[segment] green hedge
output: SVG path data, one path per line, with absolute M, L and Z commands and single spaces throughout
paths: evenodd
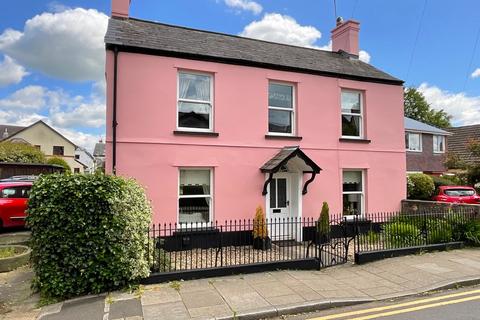
M 143 190 L 135 181 L 101 174 L 89 175 L 73 175 L 55 174 L 41 177 L 35 181 L 30 196 L 27 222 L 32 232 L 31 242 L 33 267 L 35 272 L 34 285 L 44 297 L 64 298 L 91 293 L 99 293 L 128 285 L 149 274 L 147 255 L 148 237 L 147 230 L 151 221 L 151 208 Z
M 71 173 L 72 172 L 71 168 L 67 162 L 63 159 L 59 157 L 52 157 L 47 160 L 47 164 L 62 166 L 63 167 L 65 171 L 63 172 L 67 173 Z
M 15 143 L 8 141 L 0 143 L 0 162 L 7 162 L 30 163 L 45 163 L 46 159 L 44 153 L 35 147 L 29 144 L 23 143 Z
M 414 173 L 416 174 L 411 174 L 407 176 L 407 195 L 409 199 L 422 200 L 431 200 L 435 190 L 435 185 L 433 179 L 429 175 L 418 173 Z

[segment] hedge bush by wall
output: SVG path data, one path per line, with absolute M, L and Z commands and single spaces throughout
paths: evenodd
M 409 199 L 424 200 L 431 200 L 432 197 L 435 190 L 435 185 L 433 179 L 429 175 L 418 173 L 414 173 L 416 174 L 411 174 L 407 176 L 407 195 Z
M 149 240 L 146 232 L 151 221 L 151 208 L 143 190 L 135 181 L 101 174 L 89 175 L 73 175 L 55 174 L 41 177 L 35 181 L 30 196 L 27 221 L 32 231 L 31 245 L 32 249 L 32 262 L 35 273 L 34 286 L 46 297 L 66 298 L 82 294 L 97 293 L 125 286 L 149 274 L 146 248 Z

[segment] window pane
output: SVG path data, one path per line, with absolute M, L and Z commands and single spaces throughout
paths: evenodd
M 180 184 L 179 189 L 180 195 L 210 195 L 210 170 L 186 170 L 182 169 L 180 172 Z
M 1 197 L 4 198 L 27 198 L 29 197 L 30 187 L 14 187 L 10 188 L 6 188 L 2 190 Z
M 277 191 L 278 199 L 278 208 L 284 208 L 288 205 L 286 204 L 287 198 L 287 190 L 286 179 L 282 178 L 281 179 L 277 179 L 277 183 L 278 193 Z
M 415 151 L 420 151 L 421 149 L 420 138 L 420 134 L 408 133 L 408 150 Z
M 202 223 L 209 222 L 209 215 L 211 202 L 210 198 L 204 197 L 206 198 L 179 198 L 179 223 Z
M 444 137 L 442 136 L 433 136 L 433 140 L 434 150 L 436 152 L 443 152 L 444 150 Z
M 353 191 L 362 191 L 362 172 L 360 171 L 344 171 L 343 174 L 343 190 L 344 192 Z
M 343 197 L 343 214 L 346 215 L 360 215 L 362 212 L 362 195 L 360 194 L 344 194 Z
M 179 102 L 179 106 L 178 123 L 179 127 L 195 128 L 199 128 L 208 129 L 210 126 L 210 120 L 209 122 L 211 106 L 208 104 Z
M 341 95 L 342 112 L 347 113 L 356 113 L 360 114 L 361 112 L 361 94 L 358 92 L 342 92 Z
M 179 73 L 179 99 L 190 99 L 195 100 L 206 101 L 210 102 L 210 81 L 211 77 L 207 75 L 190 74 L 184 73 Z
M 64 147 L 62 146 L 53 146 L 53 155 L 62 155 L 63 157 L 64 153 Z
M 291 115 L 291 111 L 276 110 L 270 109 L 269 112 L 269 132 L 286 133 L 292 133 Z
M 284 85 L 269 83 L 269 106 L 285 108 L 292 108 L 293 104 L 293 87 L 289 85 Z
M 345 136 L 351 136 L 360 137 L 360 122 L 361 118 L 360 116 L 356 116 L 342 115 L 342 135 Z
M 276 208 L 276 194 L 277 196 L 276 187 L 276 179 L 273 179 L 270 184 L 270 208 Z

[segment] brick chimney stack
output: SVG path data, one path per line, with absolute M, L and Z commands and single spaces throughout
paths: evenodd
M 331 31 L 332 47 L 332 52 L 337 52 L 341 50 L 346 52 L 352 55 L 359 56 L 359 27 L 360 23 L 356 21 L 352 20 L 348 20 L 344 22 L 342 18 L 338 17 L 336 23 L 336 27 Z
M 129 17 L 129 9 L 131 0 L 112 0 L 111 5 L 112 12 L 111 13 L 112 17 L 116 17 L 127 18 Z

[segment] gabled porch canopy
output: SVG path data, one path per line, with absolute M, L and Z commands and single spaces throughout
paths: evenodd
M 268 173 L 269 175 L 264 185 L 262 194 L 265 195 L 268 193 L 268 184 L 272 181 L 274 173 L 287 171 L 292 172 L 311 173 L 311 177 L 305 183 L 302 190 L 302 194 L 306 194 L 308 191 L 308 186 L 315 178 L 316 174 L 320 173 L 322 169 L 301 150 L 299 146 L 283 147 L 274 157 L 269 160 L 260 168 L 261 172 Z

